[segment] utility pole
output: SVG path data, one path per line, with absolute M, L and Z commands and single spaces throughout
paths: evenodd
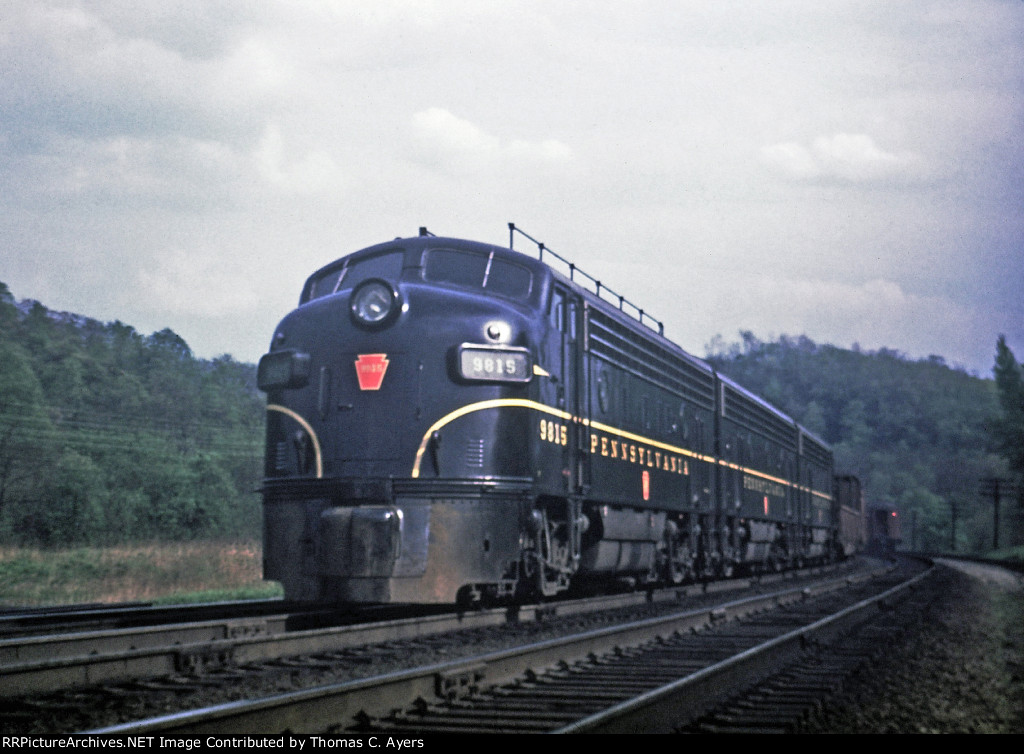
M 999 523 L 1000 501 L 1000 480 L 995 478 L 993 488 L 994 515 L 993 520 L 993 550 L 999 550 Z
M 958 507 L 956 503 L 951 503 L 951 522 L 950 545 L 951 552 L 956 552 L 956 529 L 958 514 Z
M 1000 505 L 1002 495 L 1012 495 L 1016 493 L 1015 485 L 1007 479 L 998 477 L 981 478 L 981 495 L 992 499 L 994 508 L 993 519 L 993 549 L 999 549 L 999 533 Z

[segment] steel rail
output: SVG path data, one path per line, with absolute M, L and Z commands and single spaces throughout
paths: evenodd
M 810 595 L 841 589 L 860 578 L 846 577 L 824 581 L 814 587 L 798 587 L 736 600 L 710 608 L 693 609 L 658 617 L 451 662 L 386 675 L 283 694 L 257 700 L 242 701 L 89 731 L 93 733 L 136 735 L 154 733 L 179 734 L 222 733 L 320 733 L 346 729 L 360 719 L 373 718 L 421 700 L 445 700 L 512 681 L 530 669 L 578 660 L 620 647 L 643 643 L 656 636 L 694 630 L 722 621 L 806 599 Z
M 212 669 L 248 663 L 259 663 L 290 656 L 327 652 L 368 643 L 423 636 L 459 629 L 529 621 L 609 609 L 647 602 L 679 602 L 698 595 L 732 591 L 789 580 L 801 576 L 825 575 L 829 569 L 817 567 L 795 572 L 768 575 L 755 579 L 739 579 L 693 584 L 655 590 L 496 609 L 458 612 L 383 621 L 349 621 L 350 625 L 301 630 L 287 630 L 294 613 L 217 620 L 0 639 L 0 700 L 73 688 L 178 675 L 196 675 Z
M 184 674 L 195 675 L 217 667 L 265 662 L 283 657 L 326 652 L 369 643 L 432 635 L 458 629 L 529 621 L 626 606 L 647 601 L 681 600 L 702 593 L 751 587 L 750 579 L 704 585 L 691 585 L 649 594 L 635 593 L 537 605 L 437 615 L 286 632 L 289 615 L 177 624 L 0 640 L 0 699 L 17 697 L 79 687 Z
M 0 699 L 105 683 L 136 680 L 185 673 L 194 674 L 213 668 L 331 650 L 372 642 L 434 634 L 461 628 L 540 619 L 625 606 L 645 601 L 683 600 L 694 595 L 749 588 L 754 580 L 743 579 L 682 586 L 648 593 L 642 592 L 507 608 L 448 614 L 404 620 L 363 622 L 303 631 L 285 631 L 292 614 L 89 631 L 0 640 Z M 823 569 L 812 569 L 803 573 L 812 574 Z M 787 573 L 773 578 L 792 578 Z
M 559 734 L 578 733 L 647 733 L 670 732 L 683 720 L 694 717 L 722 699 L 741 683 L 750 685 L 768 676 L 793 660 L 812 642 L 826 642 L 838 635 L 864 615 L 916 585 L 931 574 L 932 568 L 905 582 L 827 617 L 751 648 L 723 661 L 554 731 Z
M 194 604 L 158 605 L 139 603 L 101 604 L 97 603 L 44 607 L 4 608 L 0 613 L 0 636 L 14 638 L 36 634 L 51 634 L 59 632 L 84 631 L 119 628 L 123 629 L 171 623 L 208 621 L 272 615 L 296 610 L 301 606 L 279 599 L 247 600 Z

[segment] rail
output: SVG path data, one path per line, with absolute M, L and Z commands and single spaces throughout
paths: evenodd
M 399 606 L 365 610 L 365 622 L 352 613 L 352 620 L 333 625 L 329 615 L 320 616 L 326 622 L 319 626 L 314 613 L 309 613 L 314 628 L 296 628 L 306 615 L 299 613 L 232 615 L 188 622 L 184 612 L 180 623 L 115 628 L 0 639 L 0 700 L 94 686 L 101 683 L 122 683 L 187 674 L 201 674 L 220 669 L 336 650 L 376 641 L 405 641 L 465 628 L 527 622 L 650 602 L 672 602 L 701 594 L 741 590 L 754 582 L 741 579 L 725 582 L 692 584 L 650 592 L 640 592 L 470 612 L 418 609 L 413 614 Z
M 677 637 L 696 645 L 704 642 L 692 632 L 713 625 L 725 626 L 737 617 L 761 615 L 781 605 L 810 605 L 809 598 L 837 592 L 856 583 L 872 583 L 867 572 L 861 578 L 825 580 L 812 587 L 802 586 L 650 618 L 485 654 L 466 657 L 446 663 L 244 701 L 239 701 L 108 727 L 91 733 L 132 735 L 160 733 L 193 734 L 204 732 L 268 733 L 281 731 L 366 733 L 390 730 L 393 724 L 406 729 L 405 709 L 418 719 L 421 706 L 465 707 L 504 694 L 501 690 L 530 687 L 548 668 L 565 669 L 578 662 L 593 664 L 595 656 L 630 656 L 636 647 Z M 475 726 L 495 732 L 525 721 L 540 730 L 568 732 L 586 716 L 578 704 L 566 701 L 568 707 L 553 717 L 528 709 L 498 711 L 496 718 L 485 713 Z M 733 630 L 723 638 L 732 656 L 739 648 Z M 756 625 L 748 643 L 757 643 L 764 630 Z M 791 630 L 791 620 L 786 618 L 774 634 Z M 820 615 L 812 610 L 806 622 L 820 621 Z M 627 690 L 615 696 L 620 701 L 631 693 Z M 801 646 L 806 642 L 797 637 L 793 646 Z M 873 574 L 880 577 L 887 569 L 880 569 Z
M 545 253 L 565 266 L 569 280 L 576 283 L 578 275 L 593 285 L 593 293 L 601 299 L 618 307 L 620 311 L 627 312 L 627 307 L 640 323 L 664 336 L 664 326 L 663 322 L 651 316 L 643 309 L 616 292 L 553 250 L 543 242 L 537 240 L 510 221 L 508 225 L 510 233 L 509 248 L 514 250 L 515 237 L 517 233 L 535 244 L 538 249 L 538 259 L 543 262 Z M 419 237 L 437 237 L 426 226 L 419 226 Z
M 643 309 L 606 286 L 599 280 L 590 275 L 565 258 L 554 251 L 544 243 L 532 237 L 513 223 L 509 222 L 510 239 L 509 248 L 514 249 L 515 236 L 517 233 L 537 245 L 540 261 L 544 261 L 545 252 L 565 266 L 570 280 L 577 283 L 576 276 L 580 276 L 593 285 L 595 295 L 609 303 L 617 305 L 620 311 L 627 312 L 627 306 L 641 323 L 664 336 L 664 323 L 650 315 Z

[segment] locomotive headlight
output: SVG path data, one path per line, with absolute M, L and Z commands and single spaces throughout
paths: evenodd
M 356 324 L 369 329 L 379 329 L 391 323 L 399 313 L 401 306 L 398 292 L 388 283 L 384 280 L 373 278 L 365 281 L 355 288 L 352 294 L 350 302 L 350 311 L 353 319 Z
M 464 344 L 459 347 L 458 362 L 460 376 L 466 380 L 510 382 L 523 383 L 528 382 L 532 375 L 532 367 L 528 349 L 517 347 L 503 347 L 483 345 Z
M 284 388 L 297 388 L 302 387 L 308 383 L 310 371 L 310 355 L 290 349 L 268 353 L 261 358 L 258 365 L 257 378 L 258 388 L 265 392 L 275 389 Z

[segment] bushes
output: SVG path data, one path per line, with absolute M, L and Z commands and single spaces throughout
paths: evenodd
M 78 546 L 69 549 L 0 547 L 0 605 L 33 605 L 87 602 L 159 601 L 176 602 L 280 597 L 280 586 L 261 580 L 262 551 L 258 541 L 204 541 L 197 542 L 157 543 L 102 548 Z
M 223 356 L 210 362 L 194 358 L 185 341 L 167 329 L 146 338 L 121 322 L 105 324 L 74 315 L 51 312 L 35 301 L 18 304 L 0 282 L 0 421 L 0 543 L 52 547 L 82 544 L 112 544 L 160 539 L 174 541 L 229 537 L 253 538 L 259 535 L 260 507 L 256 494 L 261 470 L 264 400 L 255 387 L 255 367 Z
M 183 541 L 225 537 L 253 538 L 259 535 L 260 501 L 252 491 L 259 482 L 250 478 L 248 490 L 239 490 L 231 474 L 232 461 L 204 451 L 180 452 L 159 452 L 156 448 L 167 443 L 149 442 L 127 456 L 115 458 L 103 451 L 91 456 L 67 447 L 46 473 L 3 510 L 0 540 L 10 544 L 54 547 L 81 544 L 107 545 L 154 540 Z

